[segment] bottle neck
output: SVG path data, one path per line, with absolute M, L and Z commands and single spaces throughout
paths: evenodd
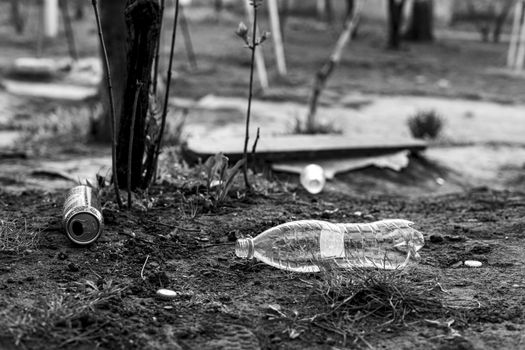
M 254 255 L 254 243 L 252 238 L 242 238 L 237 240 L 235 250 L 236 257 L 248 259 L 252 259 Z

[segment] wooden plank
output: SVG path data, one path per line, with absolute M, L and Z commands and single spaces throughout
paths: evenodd
M 269 162 L 294 160 L 327 159 L 343 157 L 362 157 L 393 153 L 403 150 L 416 151 L 423 151 L 427 146 L 426 142 L 409 138 L 387 139 L 367 136 L 355 137 L 340 135 L 292 135 L 266 136 L 262 135 L 257 145 L 257 159 Z M 185 156 L 190 160 L 204 159 L 217 153 L 222 152 L 233 161 L 242 159 L 244 137 L 231 137 L 219 139 L 207 138 L 190 138 L 184 148 Z

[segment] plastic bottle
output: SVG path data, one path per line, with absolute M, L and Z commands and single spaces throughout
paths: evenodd
M 420 257 L 418 252 L 424 244 L 423 234 L 411 227 L 413 223 L 409 221 L 393 219 L 361 224 L 335 224 L 323 221 L 313 220 L 295 221 L 279 225 L 267 230 L 255 238 L 243 238 L 237 240 L 235 251 L 237 256 L 241 258 L 255 258 L 269 265 L 285 270 L 297 272 L 319 272 L 322 266 L 328 265 L 342 268 L 361 267 L 377 268 L 390 270 L 403 268 L 411 261 L 418 261 Z
M 305 189 L 310 193 L 315 194 L 320 193 L 324 187 L 326 180 L 323 168 L 318 165 L 314 164 L 310 164 L 303 169 L 300 175 L 300 182 Z

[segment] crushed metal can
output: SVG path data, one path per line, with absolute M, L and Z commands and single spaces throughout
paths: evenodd
M 103 226 L 103 218 L 100 204 L 92 188 L 88 186 L 82 185 L 70 189 L 65 198 L 63 212 L 63 223 L 66 235 L 74 243 L 80 245 L 89 245 L 96 241 L 100 236 Z

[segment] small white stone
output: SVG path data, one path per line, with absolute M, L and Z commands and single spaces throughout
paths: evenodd
M 178 293 L 172 290 L 166 289 L 158 289 L 156 293 L 157 297 L 164 299 L 171 299 L 177 297 Z
M 479 261 L 473 260 L 466 260 L 464 263 L 465 266 L 469 267 L 473 267 L 475 268 L 483 266 L 481 265 L 483 264 Z

